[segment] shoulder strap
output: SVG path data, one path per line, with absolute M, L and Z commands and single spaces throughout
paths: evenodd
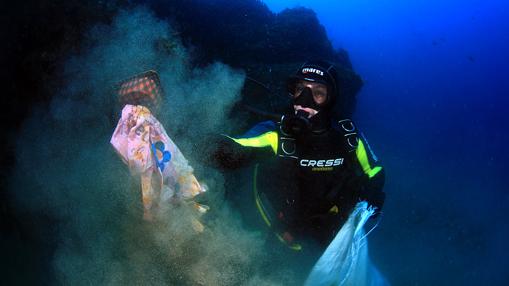
M 355 152 L 359 144 L 358 132 L 355 125 L 351 119 L 342 119 L 337 121 L 333 124 L 333 128 L 339 132 L 342 136 L 342 143 L 348 152 Z
M 342 134 L 344 138 L 344 143 L 345 147 L 348 152 L 355 152 L 355 156 L 357 159 L 363 172 L 370 178 L 374 177 L 378 173 L 382 170 L 382 167 L 376 165 L 377 159 L 366 140 L 358 130 L 351 119 L 344 119 L 338 121 L 335 127 Z

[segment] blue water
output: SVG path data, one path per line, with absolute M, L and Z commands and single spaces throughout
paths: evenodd
M 508 128 L 509 86 L 509 3 L 505 1 L 434 1 L 361 0 L 339 1 L 280 1 L 265 0 L 271 11 L 277 12 L 287 7 L 303 6 L 313 9 L 324 26 L 334 46 L 348 50 L 354 68 L 366 82 L 360 94 L 355 119 L 386 168 L 388 176 L 386 187 L 387 197 L 384 216 L 381 226 L 371 237 L 370 253 L 377 265 L 394 285 L 508 285 L 509 279 L 506 241 L 509 237 L 507 214 L 509 199 L 505 165 L 509 157 L 506 147 L 509 142 Z

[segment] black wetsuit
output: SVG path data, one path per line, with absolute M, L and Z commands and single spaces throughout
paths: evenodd
M 378 166 L 367 142 L 359 134 L 351 120 L 346 119 L 333 122 L 328 130 L 318 133 L 309 133 L 304 136 L 296 137 L 284 133 L 277 122 L 267 121 L 258 124 L 241 137 L 224 137 L 221 147 L 215 155 L 215 159 L 222 167 L 233 168 L 241 166 L 246 162 L 255 162 L 250 166 L 252 175 L 244 186 L 242 192 L 237 186 L 232 197 L 246 196 L 253 199 L 253 203 L 243 203 L 241 209 L 255 209 L 258 217 L 263 219 L 281 241 L 296 248 L 300 240 L 310 238 L 325 246 L 329 243 L 346 219 L 357 202 L 364 200 L 381 210 L 385 197 L 382 190 L 384 182 L 384 170 Z

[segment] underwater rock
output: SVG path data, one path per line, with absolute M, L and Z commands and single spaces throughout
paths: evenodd
M 279 112 L 286 103 L 285 81 L 306 59 L 319 57 L 337 64 L 347 114 L 352 114 L 355 103 L 355 95 L 362 86 L 362 80 L 353 70 L 347 53 L 343 50 L 335 50 L 327 37 L 325 30 L 312 10 L 304 8 L 287 9 L 277 14 L 273 13 L 259 0 L 213 0 L 133 1 L 123 0 L 101 1 L 52 1 L 28 0 L 20 2 L 12 2 L 0 11 L 0 16 L 4 20 L 1 29 L 5 44 L 0 57 L 3 68 L 0 73 L 4 95 L 10 95 L 3 103 L 2 123 L 1 128 L 7 139 L 0 143 L 1 186 L 7 186 L 11 167 L 15 164 L 16 136 L 26 117 L 36 105 L 48 105 L 52 98 L 69 79 L 62 77 L 62 63 L 72 54 L 79 55 L 89 49 L 95 43 L 84 44 L 92 28 L 101 29 L 101 25 L 110 23 L 121 8 L 129 8 L 139 4 L 150 7 L 161 19 L 167 19 L 177 31 L 188 49 L 192 50 L 194 65 L 202 66 L 215 61 L 220 61 L 236 68 L 243 69 L 249 77 L 268 87 L 271 92 L 267 101 L 267 91 L 245 92 L 249 103 L 257 104 L 273 112 Z M 43 243 L 45 236 L 38 231 L 54 224 L 53 218 L 39 219 L 31 214 L 21 215 L 12 203 L 6 190 L 2 188 L 0 192 L 0 230 L 10 233 L 19 246 L 42 244 L 40 248 L 25 254 L 13 253 L 8 255 L 8 259 L 25 260 L 44 260 L 52 251 L 53 241 Z M 162 39 L 155 46 L 161 54 L 169 56 L 174 53 L 175 43 L 168 39 Z M 50 266 L 45 265 L 35 276 L 45 281 L 51 276 Z M 15 267 L 31 271 L 32 265 Z
M 284 102 L 286 77 L 295 71 L 297 66 L 307 59 L 317 57 L 336 63 L 341 77 L 345 114 L 352 114 L 355 104 L 355 95 L 362 86 L 362 79 L 354 72 L 346 51 L 333 49 L 323 27 L 312 10 L 304 8 L 287 9 L 277 14 L 271 12 L 263 2 L 256 0 L 217 0 L 129 1 L 125 0 L 103 1 L 47 1 L 30 0 L 21 2 L 12 2 L 0 12 L 5 24 L 1 27 L 5 45 L 0 56 L 3 68 L 0 72 L 0 76 L 3 80 L 3 93 L 15 95 L 4 101 L 3 118 L 10 118 L 1 122 L 1 129 L 6 131 L 7 137 L 15 137 L 18 129 L 33 105 L 48 102 L 66 79 L 59 77 L 59 64 L 72 53 L 78 54 L 86 48 L 82 44 L 90 29 L 98 24 L 109 24 L 120 8 L 128 8 L 138 4 L 149 6 L 160 17 L 169 20 L 178 31 L 188 48 L 192 48 L 194 64 L 201 65 L 215 61 L 222 61 L 234 67 L 244 69 L 248 76 L 268 86 L 276 96 L 271 110 L 276 112 Z M 3 170 L 14 164 L 14 143 L 10 140 L 2 140 L 0 147 L 0 163 Z M 171 55 L 175 44 L 163 38 L 157 46 L 161 53 Z M 264 101 L 267 96 L 260 96 L 257 101 Z M 1 175 L 0 182 L 4 182 L 7 175 Z
M 79 1 L 39 1 L 33 0 L 20 3 L 12 3 L 1 14 L 7 25 L 3 26 L 6 45 L 1 55 L 4 68 L 0 74 L 5 82 L 5 93 L 17 95 L 7 102 L 7 117 L 13 119 L 8 125 L 2 124 L 2 129 L 17 129 L 30 108 L 35 102 L 46 102 L 51 98 L 53 93 L 65 80 L 57 76 L 58 66 L 70 53 L 77 53 L 86 48 L 81 45 L 91 27 L 103 23 L 108 24 L 120 8 L 127 8 L 137 4 L 148 6 L 161 18 L 168 19 L 177 30 L 188 48 L 192 48 L 195 64 L 202 65 L 215 61 L 221 61 L 237 68 L 245 69 L 250 76 L 275 87 L 274 92 L 279 93 L 288 74 L 283 72 L 287 70 L 293 72 L 296 68 L 282 69 L 281 75 L 276 72 L 279 66 L 291 66 L 311 58 L 321 58 L 336 63 L 346 73 L 341 77 L 355 81 L 346 85 L 354 87 L 344 94 L 348 102 L 354 102 L 354 96 L 363 84 L 358 75 L 353 75 L 352 66 L 346 51 L 333 49 L 323 27 L 312 10 L 305 8 L 286 9 L 276 14 L 271 12 L 263 2 L 256 0 L 218 0 L 128 1 L 124 0 L 83 2 Z M 273 69 L 270 80 L 265 81 L 266 76 L 257 73 L 249 74 L 255 65 L 259 65 L 259 70 Z M 162 53 L 172 54 L 173 44 L 163 39 L 158 46 Z M 353 104 L 348 104 L 349 113 L 353 112 Z M 3 142 L 2 149 L 10 149 Z M 19 11 L 11 14 L 7 11 Z
M 181 34 L 187 44 L 197 46 L 198 61 L 204 62 L 219 60 L 236 67 L 242 67 L 246 64 L 253 63 L 283 63 L 300 62 L 310 58 L 321 58 L 334 62 L 351 69 L 352 67 L 348 56 L 344 50 L 335 50 L 327 36 L 325 29 L 320 23 L 314 11 L 310 9 L 301 7 L 284 10 L 276 14 L 271 12 L 263 2 L 255 0 L 248 1 L 242 0 L 190 0 L 186 1 L 182 0 L 168 1 L 154 0 L 156 1 L 137 1 L 141 3 L 147 3 L 159 17 L 168 19 Z
M 324 59 L 334 63 L 337 67 L 342 88 L 339 105 L 344 116 L 351 116 L 355 108 L 355 97 L 363 83 L 359 75 L 354 72 L 347 52 L 343 49 L 335 50 L 327 36 L 325 29 L 320 23 L 313 10 L 301 7 L 286 9 L 277 14 L 272 13 L 262 1 L 228 0 L 188 0 L 164 1 L 157 0 L 147 2 L 158 16 L 170 20 L 188 47 L 193 47 L 195 64 L 202 65 L 216 61 L 221 61 L 246 72 L 248 79 L 260 83 L 254 90 L 248 87 L 244 89 L 244 103 L 276 113 L 285 108 L 288 102 L 286 96 L 286 80 L 289 75 L 294 73 L 303 62 L 309 59 Z M 259 90 L 260 84 L 265 87 Z

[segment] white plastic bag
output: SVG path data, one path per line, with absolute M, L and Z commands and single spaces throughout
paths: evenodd
M 346 222 L 314 266 L 305 283 L 306 286 L 316 286 L 345 285 L 360 286 L 367 285 L 374 286 L 388 285 L 388 283 L 371 262 L 368 256 L 368 246 L 366 236 L 363 227 L 369 218 L 374 213 L 374 209 L 368 206 L 367 202 L 359 202 L 354 209 Z

